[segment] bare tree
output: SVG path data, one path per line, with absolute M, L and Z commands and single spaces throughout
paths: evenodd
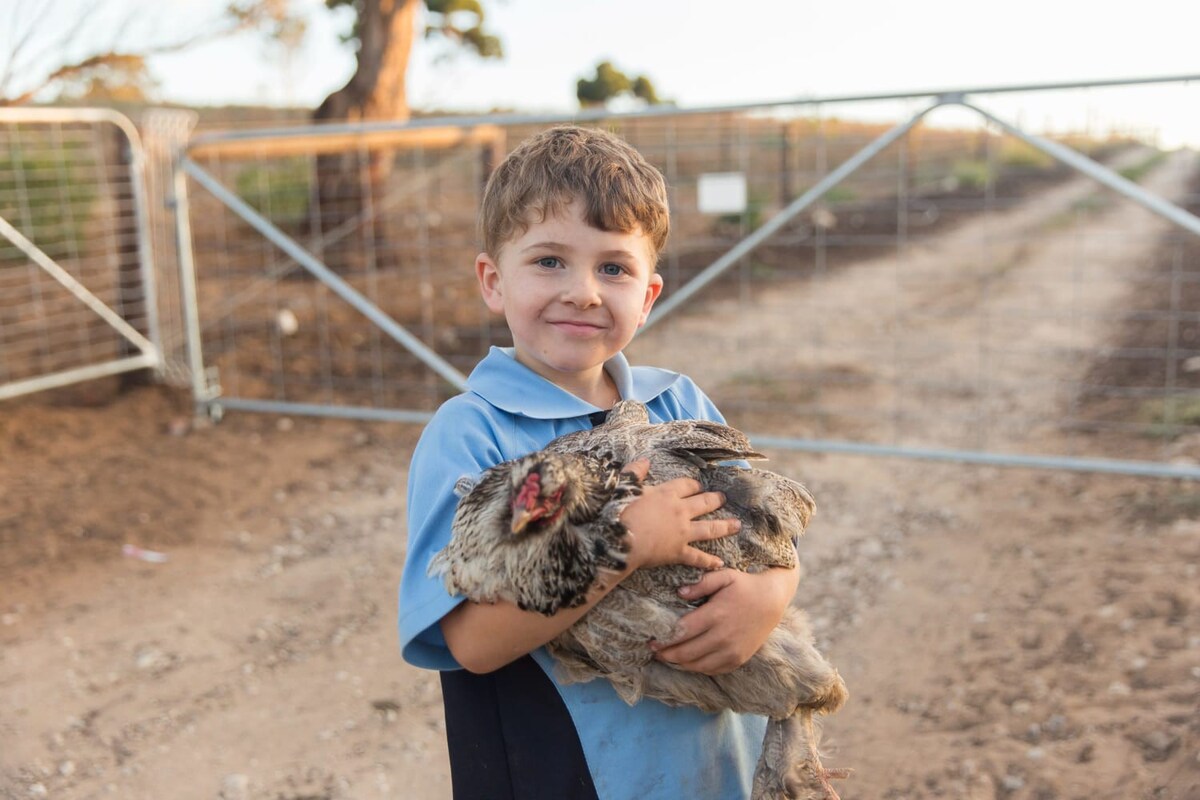
M 9 0 L 8 18 L 0 23 L 6 34 L 0 38 L 0 106 L 23 105 L 42 98 L 144 100 L 155 85 L 146 61 L 153 56 L 179 51 L 247 30 L 263 30 L 277 40 L 295 39 L 303 30 L 303 22 L 294 14 L 289 0 L 236 0 L 187 37 L 164 36 L 154 28 L 162 19 L 130 9 L 112 25 L 106 38 L 96 38 L 93 24 L 87 44 L 83 33 L 104 11 L 114 15 L 119 5 L 111 0 L 94 0 L 79 11 L 73 23 L 63 24 L 71 11 L 60 0 Z

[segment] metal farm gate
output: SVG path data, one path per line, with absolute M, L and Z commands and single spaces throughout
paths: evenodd
M 147 228 L 143 151 L 137 130 L 126 118 L 112 111 L 89 109 L 0 109 L 0 400 L 78 382 L 162 365 L 153 262 Z
M 1195 153 L 1155 147 L 1155 132 L 1089 120 L 1073 127 L 1043 125 L 1035 135 L 1023 121 L 1062 93 L 1085 93 L 1098 109 L 1125 93 L 1172 91 L 1170 103 L 1195 107 L 1190 75 L 1170 78 L 827 98 L 714 109 L 654 109 L 632 114 L 582 113 L 570 118 L 504 116 L 210 133 L 192 137 L 173 177 L 184 368 L 200 410 L 216 415 L 231 410 L 420 421 L 464 385 L 464 376 L 491 346 L 510 344 L 503 321 L 489 316 L 474 286 L 475 216 L 483 182 L 504 153 L 534 131 L 565 121 L 605 126 L 628 140 L 665 173 L 671 193 L 673 232 L 659 266 L 668 287 L 648 325 L 631 346 L 631 359 L 687 372 L 763 447 L 1200 479 L 1200 166 Z

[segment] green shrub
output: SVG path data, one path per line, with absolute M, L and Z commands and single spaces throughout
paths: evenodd
M 238 195 L 255 209 L 273 221 L 292 221 L 300 219 L 308 212 L 313 178 L 310 161 L 305 157 L 296 157 L 263 164 L 253 164 L 240 171 L 235 178 L 235 188 Z
M 991 169 L 987 161 L 979 159 L 960 159 L 954 163 L 951 172 L 954 186 L 972 190 L 983 190 L 993 177 Z
M 1001 145 L 998 160 L 1002 167 L 1035 170 L 1045 170 L 1055 165 L 1055 159 L 1046 153 L 1018 139 L 1005 139 Z
M 1131 181 L 1138 184 L 1146 175 L 1158 166 L 1166 159 L 1166 153 L 1160 151 L 1156 151 L 1137 163 L 1119 170 L 1119 174 Z
M 17 147 L 0 151 L 0 215 L 53 259 L 61 260 L 84 249 L 84 224 L 91 215 L 96 193 L 96 165 L 94 161 L 68 149 L 30 151 Z M 23 261 L 26 256 L 6 239 L 0 237 L 0 262 Z
M 823 195 L 823 200 L 830 205 L 835 205 L 841 203 L 851 203 L 859 200 L 859 194 L 853 189 L 844 185 L 836 185 Z
M 1150 400 L 1143 404 L 1139 415 L 1146 425 L 1143 431 L 1145 435 L 1156 438 L 1173 439 L 1186 432 L 1190 428 L 1200 427 L 1200 398 L 1172 398 Z

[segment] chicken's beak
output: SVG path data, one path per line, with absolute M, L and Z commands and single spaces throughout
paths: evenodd
M 538 515 L 527 509 L 521 509 L 519 510 L 514 510 L 511 526 L 511 533 L 515 535 L 522 533 L 525 529 Z

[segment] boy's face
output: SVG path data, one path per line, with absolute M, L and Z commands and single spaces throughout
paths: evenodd
M 522 235 L 505 243 L 498 258 L 482 252 L 477 258 L 476 269 L 485 303 L 494 312 L 504 314 L 513 337 L 517 360 L 563 388 L 574 391 L 596 385 L 605 361 L 624 348 L 644 322 L 662 287 L 662 278 L 653 271 L 650 241 L 640 230 L 628 233 L 600 231 L 584 222 L 582 204 L 578 201 L 528 228 Z

